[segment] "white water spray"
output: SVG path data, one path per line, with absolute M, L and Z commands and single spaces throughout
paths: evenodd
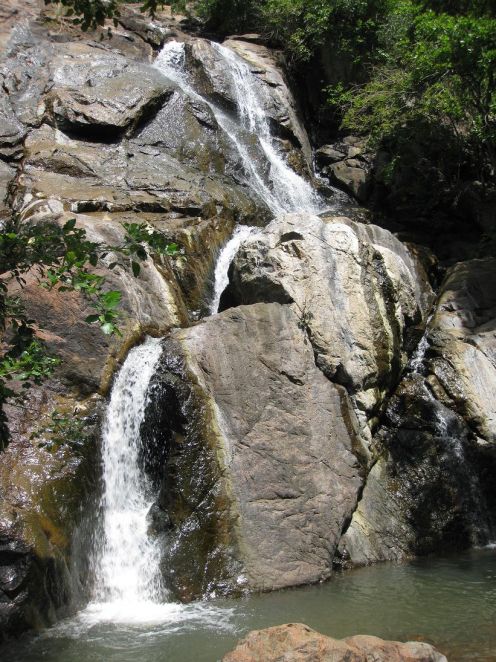
M 210 314 L 214 314 L 218 312 L 219 305 L 221 296 L 229 281 L 228 276 L 229 267 L 237 252 L 242 242 L 257 232 L 257 228 L 242 225 L 237 227 L 233 235 L 221 251 L 217 260 L 214 278 L 214 289 L 212 301 L 209 307 Z
M 225 61 L 232 80 L 236 103 L 240 114 L 242 123 L 247 130 L 257 138 L 270 165 L 269 180 L 280 209 L 285 212 L 300 212 L 317 213 L 322 210 L 322 204 L 316 192 L 309 183 L 288 166 L 276 145 L 270 131 L 270 127 L 264 107 L 263 88 L 257 84 L 257 80 L 247 63 L 230 49 L 217 43 L 212 43 L 213 48 Z
M 149 482 L 140 464 L 141 441 L 140 430 L 146 409 L 148 387 L 160 357 L 162 349 L 158 339 L 148 338 L 143 344 L 131 349 L 114 383 L 104 425 L 102 454 L 104 493 L 102 499 L 103 523 L 103 539 L 96 563 L 96 590 L 95 602 L 89 605 L 89 611 L 97 612 L 104 618 L 106 613 L 109 620 L 128 619 L 132 615 L 142 618 L 150 606 L 157 605 L 164 597 L 159 570 L 160 550 L 155 540 L 147 535 L 147 514 L 153 500 Z
M 322 210 L 321 201 L 311 185 L 289 167 L 275 145 L 256 83 L 255 79 L 248 66 L 241 58 L 225 47 L 212 43 L 213 47 L 226 64 L 226 73 L 231 79 L 241 121 L 236 122 L 217 106 L 197 93 L 189 82 L 185 66 L 185 44 L 171 40 L 164 46 L 153 65 L 168 78 L 179 85 L 181 89 L 193 99 L 203 102 L 211 109 L 220 127 L 234 146 L 242 165 L 250 187 L 275 215 L 286 212 L 306 211 L 316 213 Z M 266 160 L 266 163 L 257 163 L 257 159 L 253 157 L 253 150 L 243 143 L 242 133 L 247 133 L 257 141 Z M 268 162 L 270 170 L 267 178 L 263 173 Z

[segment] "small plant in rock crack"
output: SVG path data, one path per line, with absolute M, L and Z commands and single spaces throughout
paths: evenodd
M 54 409 L 47 424 L 41 427 L 31 435 L 31 439 L 40 439 L 38 446 L 47 450 L 47 451 L 54 452 L 62 447 L 68 447 L 73 451 L 77 453 L 81 453 L 87 441 L 87 421 L 74 415 L 64 414 Z
M 305 342 L 307 342 L 307 338 L 311 335 L 311 323 L 314 318 L 314 314 L 308 309 L 306 301 L 302 308 L 298 307 L 300 311 L 298 323 L 298 327 L 305 333 Z

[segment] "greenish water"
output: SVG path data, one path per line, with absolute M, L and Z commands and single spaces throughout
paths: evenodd
M 247 631 L 289 622 L 303 622 L 323 633 L 340 638 L 354 634 L 371 634 L 390 639 L 407 640 L 418 639 L 433 643 L 453 661 L 475 660 L 487 662 L 496 660 L 496 549 L 486 549 L 446 558 L 428 558 L 401 565 L 383 564 L 337 575 L 326 584 L 256 596 L 239 600 L 225 600 L 187 606 L 169 605 L 149 616 L 149 622 L 132 624 L 101 622 L 102 612 L 110 619 L 109 613 L 97 608 L 83 612 L 36 637 L 27 637 L 0 649 L 0 661 L 5 662 L 213 662 L 220 659 Z M 137 622 L 144 614 L 136 614 Z

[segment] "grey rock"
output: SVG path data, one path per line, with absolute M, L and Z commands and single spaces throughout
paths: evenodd
M 375 445 L 383 449 L 383 454 L 369 474 L 360 503 L 340 546 L 343 559 L 362 564 L 387 559 L 399 559 L 449 548 L 461 548 L 485 544 L 493 538 L 495 530 L 494 512 L 495 494 L 492 478 L 496 465 L 495 452 L 494 335 L 496 262 L 493 258 L 457 264 L 449 271 L 441 288 L 435 312 L 427 328 L 422 349 L 411 366 L 413 372 L 406 375 L 389 403 L 382 432 Z
M 6 93 L 17 120 L 25 126 L 36 126 L 40 124 L 44 112 L 43 97 L 51 85 L 51 69 L 50 64 L 53 57 L 53 50 L 52 46 L 36 26 L 21 21 L 12 31 L 6 52 L 0 66 L 0 76 L 1 86 Z
M 9 188 L 15 176 L 16 171 L 4 162 L 0 160 L 0 222 L 5 220 L 10 217 L 11 212 L 10 207 L 7 202 L 7 200 L 9 193 Z
M 435 399 L 423 378 L 417 374 L 404 379 L 389 404 L 381 433 L 375 438 L 375 447 L 382 449 L 382 454 L 367 478 L 362 497 L 348 529 L 340 542 L 340 556 L 343 563 L 366 564 L 383 560 L 401 560 L 419 555 L 486 544 L 492 538 L 494 527 L 491 505 L 494 501 L 494 491 L 483 474 L 493 472 L 496 465 L 496 459 L 480 449 L 470 430 L 462 418 Z
M 25 129 L 17 119 L 13 111 L 8 98 L 6 94 L 2 91 L 0 95 L 0 156 L 9 159 L 22 156 L 22 141 L 26 133 Z
M 346 387 L 354 397 L 359 410 L 371 413 L 395 383 L 407 360 L 405 345 L 408 328 L 420 322 L 430 307 L 432 293 L 421 265 L 402 243 L 387 231 L 375 226 L 355 223 L 344 217 L 322 219 L 306 214 L 292 214 L 278 217 L 263 230 L 243 244 L 231 267 L 230 284 L 220 304 L 247 304 L 259 301 L 274 301 L 291 304 L 301 322 L 308 330 L 318 365 L 331 380 Z
M 56 125 L 66 130 L 79 131 L 83 129 L 94 137 L 100 136 L 110 141 L 125 130 L 131 129 L 147 116 L 155 112 L 172 92 L 169 85 L 159 72 L 149 67 L 140 67 L 136 65 L 126 67 L 125 71 L 109 76 L 109 64 L 102 64 L 106 71 L 106 76 L 102 79 L 91 77 L 85 80 L 77 89 L 60 87 L 53 90 L 48 101 Z
M 206 426 L 198 438 L 198 428 L 182 430 L 171 451 L 170 470 L 166 478 L 167 508 L 173 523 L 171 546 L 175 553 L 166 564 L 181 576 L 181 556 L 187 555 L 191 570 L 183 585 L 174 587 L 179 594 L 200 595 L 202 589 L 219 590 L 227 584 L 229 591 L 245 588 L 268 590 L 318 581 L 327 578 L 331 572 L 330 563 L 344 523 L 353 510 L 362 481 L 360 466 L 353 452 L 358 444 L 356 433 L 349 421 L 350 404 L 345 390 L 329 382 L 315 365 L 312 348 L 295 314 L 289 307 L 274 303 L 240 307 L 212 317 L 189 329 L 173 331 L 166 353 L 173 351 L 187 367 L 178 381 L 193 384 L 201 403 L 192 418 Z M 201 453 L 210 448 L 210 461 L 202 460 L 217 477 L 206 495 L 204 486 L 199 504 L 191 501 L 196 475 L 185 476 L 184 463 L 198 464 Z M 225 564 L 206 580 L 202 573 L 210 573 L 219 554 L 216 545 L 206 552 L 207 542 L 221 539 L 224 553 L 237 560 L 238 575 L 225 579 Z M 205 543 L 198 549 L 191 545 L 190 529 L 201 534 Z M 180 400 L 185 397 L 180 388 L 171 381 L 169 367 L 169 382 Z M 206 554 L 205 558 L 191 562 L 191 555 Z M 200 569 L 200 576 L 195 577 L 191 567 Z
M 335 163 L 341 161 L 345 159 L 347 154 L 345 150 L 341 151 L 337 149 L 332 145 L 326 145 L 316 150 L 316 157 L 318 165 L 322 167 L 323 166 Z
M 367 201 L 369 197 L 371 189 L 371 181 L 369 175 L 369 169 L 364 163 L 363 165 L 354 160 L 337 162 L 330 165 L 328 171 L 331 182 L 354 196 L 358 200 L 363 203 Z
M 496 442 L 496 259 L 488 258 L 483 260 L 474 260 L 457 264 L 449 271 L 441 289 L 435 314 L 428 329 L 428 341 L 430 348 L 428 367 L 436 381 L 443 400 L 462 416 L 481 438 L 492 444 Z

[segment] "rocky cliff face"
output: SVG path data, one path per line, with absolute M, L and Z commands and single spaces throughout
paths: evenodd
M 39 288 L 32 273 L 22 293 L 29 315 L 39 322 L 42 338 L 64 361 L 48 383 L 32 393 L 27 410 L 9 409 L 12 442 L 2 456 L 0 475 L 0 632 L 7 634 L 50 623 L 74 594 L 70 541 L 97 490 L 98 422 L 115 372 L 131 346 L 147 334 L 165 337 L 163 358 L 152 385 L 147 415 L 148 468 L 160 488 L 150 519 L 163 547 L 162 568 L 170 589 L 183 599 L 252 589 L 267 590 L 327 579 L 335 563 L 363 563 L 485 542 L 492 536 L 495 495 L 491 482 L 495 438 L 494 260 L 474 261 L 453 267 L 436 299 L 419 252 L 383 229 L 338 214 L 335 196 L 322 205 L 326 213 L 273 214 L 270 205 L 278 182 L 271 178 L 271 162 L 254 137 L 239 124 L 236 88 L 220 50 L 208 41 L 185 33 L 182 21 L 165 15 L 153 23 L 126 9 L 110 40 L 104 33 L 85 36 L 54 21 L 52 16 L 16 25 L 5 48 L 0 75 L 0 220 L 15 212 L 27 223 L 62 223 L 73 217 L 93 241 L 120 243 L 123 222 L 148 222 L 182 246 L 180 258 L 149 258 L 136 279 L 125 259 L 111 271 L 112 255 L 95 267 L 123 296 L 121 337 L 109 339 L 83 321 L 90 311 L 80 295 L 60 295 Z M 307 186 L 312 179 L 310 143 L 276 54 L 249 37 L 228 39 L 224 45 L 247 65 L 273 137 L 273 146 Z M 205 318 L 216 257 L 238 223 L 260 227 L 242 246 L 231 267 L 219 314 Z M 55 410 L 76 421 L 73 436 L 54 453 L 38 443 L 52 439 Z M 185 45 L 163 53 L 152 67 L 158 48 L 173 41 Z
M 30 7 L 15 23 L 8 12 L 2 36 L 5 45 L 1 68 L 2 94 L 0 98 L 0 212 L 2 220 L 17 212 L 25 223 L 63 223 L 74 217 L 92 241 L 118 244 L 123 238 L 122 222 L 149 222 L 180 244 L 184 254 L 178 259 L 147 260 L 136 279 L 124 260 L 117 269 L 107 269 L 114 256 L 99 264 L 96 272 L 106 276 L 109 287 L 122 291 L 122 337 L 109 339 L 83 321 L 90 311 L 84 299 L 76 294 L 64 296 L 38 288 L 35 273 L 29 275 L 22 293 L 28 315 L 38 321 L 44 342 L 63 362 L 44 388 L 31 392 L 27 411 L 9 407 L 11 443 L 3 454 L 0 487 L 2 498 L 0 567 L 1 631 L 5 634 L 51 623 L 74 591 L 69 571 L 70 540 L 87 498 L 97 491 L 98 421 L 113 375 L 130 347 L 146 334 L 164 335 L 173 327 L 190 325 L 206 306 L 215 258 L 237 223 L 262 224 L 268 217 L 268 208 L 249 188 L 235 143 L 217 121 L 209 100 L 234 113 L 232 83 L 217 51 L 205 40 L 192 38 L 181 30 L 180 22 L 167 15 L 154 24 L 134 12 L 124 12 L 110 40 L 104 31 L 88 38 L 46 15 L 36 19 L 36 7 Z M 264 64 L 259 74 L 271 121 L 285 151 L 308 172 L 310 157 L 309 143 L 281 71 L 267 49 L 246 45 L 253 58 L 262 57 Z M 206 100 L 187 93 L 178 82 L 151 65 L 158 48 L 172 38 L 185 43 L 185 67 Z M 42 444 L 55 436 L 53 416 L 75 418 L 76 445 L 66 444 L 55 453 Z M 243 51 L 243 43 L 236 41 L 232 47 Z

